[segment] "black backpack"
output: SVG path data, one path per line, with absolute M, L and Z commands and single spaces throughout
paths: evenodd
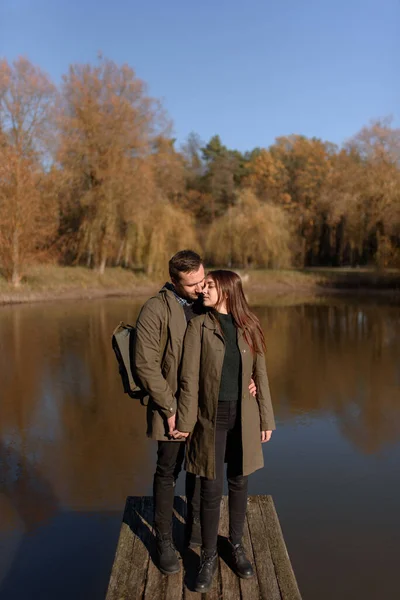
M 149 397 L 147 391 L 143 389 L 135 373 L 135 368 L 133 362 L 133 354 L 136 332 L 136 328 L 121 321 L 112 334 L 112 347 L 115 353 L 118 362 L 119 372 L 122 382 L 124 391 L 132 398 L 140 400 L 142 405 L 147 405 Z M 168 336 L 168 328 L 163 326 L 161 334 L 161 341 L 160 346 L 162 350 L 163 355 L 167 346 Z

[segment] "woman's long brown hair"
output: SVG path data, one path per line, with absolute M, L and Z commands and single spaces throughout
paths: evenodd
M 215 283 L 218 295 L 218 305 L 224 300 L 226 301 L 227 312 L 232 314 L 236 327 L 242 329 L 246 341 L 253 353 L 261 353 L 266 351 L 266 347 L 264 335 L 259 320 L 250 309 L 244 294 L 240 276 L 235 272 L 228 270 L 215 270 L 208 273 L 206 277 L 211 277 Z

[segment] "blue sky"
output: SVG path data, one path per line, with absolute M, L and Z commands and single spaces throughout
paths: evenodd
M 270 145 L 277 136 L 295 133 L 318 137 L 340 144 L 373 118 L 392 115 L 396 125 L 400 125 L 400 3 L 396 0 L 203 0 L 78 0 L 0 0 L 0 55 L 10 60 L 22 54 L 39 65 L 58 83 L 71 62 L 95 62 L 98 51 L 119 63 L 128 62 L 148 84 L 150 94 L 162 100 L 174 124 L 174 133 L 180 143 L 193 130 L 205 141 L 217 132 L 228 147 L 244 150 Z

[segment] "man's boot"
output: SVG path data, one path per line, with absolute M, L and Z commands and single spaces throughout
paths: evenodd
M 175 547 L 172 540 L 172 536 L 170 533 L 162 534 L 157 532 L 156 539 L 157 562 L 159 569 L 163 574 L 168 575 L 174 574 L 179 572 L 181 567 L 180 562 L 177 556 Z
M 195 585 L 195 591 L 197 592 L 204 593 L 208 592 L 212 585 L 213 578 L 218 566 L 218 555 L 216 551 L 208 552 L 202 549 L 201 556 L 201 561 L 200 566 L 196 580 Z

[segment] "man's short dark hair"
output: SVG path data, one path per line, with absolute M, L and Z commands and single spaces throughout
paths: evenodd
M 180 273 L 188 273 L 198 271 L 203 262 L 200 256 L 195 252 L 191 250 L 183 250 L 178 252 L 170 259 L 169 264 L 169 272 L 171 279 L 178 280 L 180 279 Z

